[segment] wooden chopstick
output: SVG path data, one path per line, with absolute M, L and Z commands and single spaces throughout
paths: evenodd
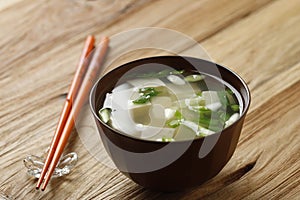
M 87 70 L 88 64 L 87 60 L 86 59 L 92 51 L 94 47 L 95 40 L 94 36 L 88 36 L 85 42 L 84 48 L 81 55 L 78 66 L 76 71 L 67 96 L 57 127 L 53 138 L 51 143 L 47 157 L 36 187 L 38 190 L 43 181 L 45 175 L 47 171 L 52 159 L 57 145 L 60 138 L 66 122 L 69 116 L 72 106 L 72 102 L 74 101 L 85 74 Z
M 75 122 L 75 120 L 79 114 L 81 108 L 86 100 L 94 81 L 98 73 L 99 69 L 106 54 L 107 49 L 109 40 L 107 37 L 102 37 L 100 44 L 96 48 L 84 78 L 82 84 L 79 89 L 73 105 L 69 116 L 67 120 L 60 139 L 58 143 L 50 165 L 47 172 L 44 182 L 42 186 L 42 191 L 45 189 L 59 160 L 67 143 L 69 137 Z

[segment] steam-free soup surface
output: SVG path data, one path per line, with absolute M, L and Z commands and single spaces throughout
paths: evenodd
M 99 115 L 102 121 L 112 127 L 132 136 L 148 140 L 152 140 L 168 142 L 171 141 L 192 139 L 196 137 L 204 137 L 220 131 L 233 123 L 239 118 L 242 107 L 238 100 L 239 96 L 236 90 L 225 82 L 206 74 L 192 73 L 186 73 L 183 71 L 165 70 L 157 73 L 145 74 L 134 76 L 135 78 L 128 79 L 114 88 L 110 93 L 107 93 L 102 107 L 99 111 Z

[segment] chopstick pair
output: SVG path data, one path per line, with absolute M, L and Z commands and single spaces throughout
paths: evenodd
M 88 36 L 86 40 L 82 54 L 80 58 L 79 64 L 76 71 L 67 96 L 59 121 L 53 138 L 50 147 L 45 163 L 37 183 L 36 188 L 37 190 L 42 186 L 41 190 L 44 191 L 57 165 L 62 154 L 75 123 L 75 120 L 78 116 L 81 108 L 86 100 L 93 83 L 93 81 L 96 77 L 107 50 L 109 41 L 108 37 L 103 37 L 97 47 L 94 46 L 95 40 L 94 36 Z M 93 53 L 92 57 L 88 63 L 87 58 L 93 50 L 95 49 Z

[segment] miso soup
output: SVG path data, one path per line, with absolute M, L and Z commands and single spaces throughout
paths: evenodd
M 242 103 L 240 95 L 232 86 L 220 79 L 207 74 L 194 73 L 182 71 L 167 71 L 165 70 L 157 73 L 145 74 L 133 76 L 117 86 L 109 93 L 107 93 L 102 107 L 99 111 L 99 115 L 102 121 L 112 127 L 126 134 L 143 139 L 161 141 L 167 142 L 172 141 L 193 139 L 199 137 L 204 137 L 221 131 L 236 121 L 240 116 L 242 109 Z

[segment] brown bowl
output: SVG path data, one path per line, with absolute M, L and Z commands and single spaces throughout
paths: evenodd
M 147 188 L 163 191 L 178 191 L 199 185 L 210 179 L 218 174 L 230 159 L 236 148 L 246 114 L 250 104 L 250 93 L 246 84 L 237 74 L 226 68 L 211 62 L 191 57 L 169 56 L 164 56 L 160 57 L 153 57 L 137 60 L 123 65 L 109 72 L 97 81 L 92 90 L 90 96 L 90 104 L 97 126 L 99 132 L 106 150 L 118 169 L 129 178 L 138 184 Z M 134 70 L 140 67 L 144 65 L 143 72 L 157 71 L 162 66 L 169 66 L 175 69 L 179 70 L 183 68 L 188 71 L 197 71 L 219 77 L 232 86 L 240 93 L 243 105 L 243 109 L 240 118 L 234 123 L 220 132 L 214 134 L 203 138 L 196 138 L 192 140 L 169 142 L 150 141 L 133 137 L 112 128 L 100 120 L 98 115 L 98 111 L 103 105 L 106 93 L 110 93 L 117 83 L 118 84 L 123 75 L 131 70 L 138 74 L 141 70 Z

